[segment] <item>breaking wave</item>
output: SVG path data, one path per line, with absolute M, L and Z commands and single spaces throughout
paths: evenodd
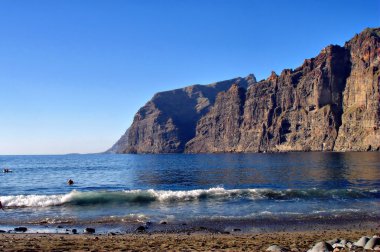
M 37 207 L 60 206 L 64 205 L 75 206 L 100 205 L 113 204 L 138 204 L 158 202 L 161 203 L 169 203 L 193 201 L 221 200 L 225 201 L 234 200 L 311 200 L 326 200 L 331 199 L 335 200 L 368 199 L 380 198 L 380 194 L 378 190 L 359 190 L 347 189 L 331 190 L 309 189 L 305 190 L 295 189 L 280 190 L 264 189 L 225 189 L 221 187 L 215 187 L 217 188 L 190 190 L 186 191 L 158 190 L 151 189 L 147 190 L 104 191 L 79 192 L 75 190 L 67 194 L 55 195 L 26 195 L 4 196 L 0 197 L 1 202 L 4 206 L 9 208 L 28 207 Z

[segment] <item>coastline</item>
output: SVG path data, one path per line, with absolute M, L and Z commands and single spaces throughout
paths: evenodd
M 354 242 L 363 236 L 380 235 L 379 218 L 370 218 L 363 220 L 358 219 L 354 220 L 329 218 L 320 220 L 286 221 L 260 222 L 242 221 L 204 221 L 184 224 L 179 222 L 173 223 L 148 223 L 147 229 L 142 232 L 136 230 L 142 223 L 124 224 L 123 231 L 115 231 L 115 224 L 100 224 L 92 225 L 97 231 L 93 234 L 83 234 L 80 225 L 75 225 L 75 223 L 55 225 L 57 232 L 31 233 L 0 233 L 0 250 L 5 251 L 102 251 L 264 251 L 270 246 L 275 244 L 288 249 L 290 251 L 306 251 L 318 242 L 331 240 L 336 238 L 349 240 Z M 69 228 L 77 227 L 80 234 L 73 234 Z
M 305 251 L 319 241 L 340 238 L 356 241 L 363 235 L 370 236 L 377 235 L 380 228 L 378 180 L 379 176 L 379 154 L 332 155 L 310 153 L 293 155 L 238 155 L 238 159 L 231 155 L 167 155 L 163 156 L 149 155 L 145 156 L 133 155 L 86 155 L 43 157 L 12 157 L 6 161 L 16 168 L 14 174 L 2 175 L 5 182 L 0 185 L 2 193 L 0 198 L 6 209 L 0 213 L 0 251 L 86 251 L 187 251 L 191 250 L 206 251 L 264 251 L 271 245 L 277 244 L 294 251 Z M 73 177 L 76 183 L 69 188 L 65 182 L 67 177 Z M 84 234 L 85 228 L 95 228 L 95 234 Z M 15 232 L 17 227 L 23 227 L 19 231 L 27 229 L 25 233 Z
M 95 234 L 106 235 L 110 233 L 124 234 L 147 233 L 145 234 L 174 233 L 189 233 L 203 231 L 215 234 L 223 234 L 244 233 L 249 234 L 275 232 L 303 232 L 336 229 L 372 229 L 380 227 L 380 216 L 356 215 L 345 215 L 333 216 L 329 215 L 311 216 L 276 216 L 265 218 L 227 218 L 167 219 L 155 220 L 147 218 L 128 219 L 120 218 L 97 219 L 87 220 L 63 219 L 49 221 L 11 222 L 0 222 L 0 233 L 7 233 L 16 234 L 15 227 L 27 227 L 26 233 L 72 234 L 74 228 L 78 234 L 82 234 L 85 228 L 93 228 L 96 230 Z M 143 233 L 138 230 L 139 227 L 144 227 Z
M 288 249 L 290 251 L 305 251 L 314 246 L 317 242 L 340 238 L 352 241 L 356 241 L 361 237 L 367 235 L 377 235 L 376 230 L 364 227 L 359 229 L 354 228 L 296 232 L 278 232 L 230 234 L 218 234 L 206 232 L 180 233 L 130 234 L 87 235 L 47 234 L 0 234 L 0 250 L 5 251 L 108 251 L 264 251 L 270 246 L 275 244 Z

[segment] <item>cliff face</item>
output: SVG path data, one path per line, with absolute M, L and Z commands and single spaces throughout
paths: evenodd
M 187 144 L 186 152 L 247 152 L 270 151 L 310 151 L 333 150 L 339 127 L 341 123 L 340 119 L 342 114 L 342 92 L 345 87 L 345 81 L 349 73 L 349 55 L 345 49 L 337 46 L 328 46 L 316 58 L 306 61 L 301 67 L 294 70 L 284 70 L 279 77 L 274 73 L 266 80 L 253 85 L 245 92 L 233 87 L 225 94 L 219 96 L 212 110 L 198 122 L 196 137 Z M 226 137 L 230 140 L 226 145 Z
M 380 149 L 380 74 L 379 70 L 380 40 L 380 29 L 367 29 L 346 43 L 344 47 L 328 45 L 317 57 L 305 61 L 302 66 L 294 70 L 283 70 L 279 76 L 273 72 L 266 80 L 256 82 L 252 75 L 244 79 L 239 78 L 206 86 L 198 85 L 157 94 L 136 114 L 133 124 L 115 146 L 116 152 L 120 153 L 225 152 L 295 151 L 363 151 Z
M 195 85 L 175 90 L 157 93 L 151 100 L 136 113 L 133 123 L 127 131 L 121 138 L 108 152 L 119 153 L 174 153 L 183 152 L 187 142 L 195 136 L 196 124 L 201 117 L 206 114 L 215 101 L 217 94 L 230 88 L 233 83 L 245 88 L 257 81 L 253 75 L 250 75 L 245 78 L 237 78 L 208 85 Z
M 334 150 L 345 151 L 353 150 L 354 151 L 378 150 L 380 145 L 380 69 L 380 29 L 367 29 L 360 34 L 356 36 L 344 46 L 350 52 L 351 64 L 351 71 L 346 83 L 346 87 L 343 93 L 343 109 L 342 124 L 340 127 Z
M 246 89 L 234 84 L 227 92 L 222 92 L 218 94 L 215 104 L 208 114 L 199 120 L 196 130 L 196 137 L 187 143 L 186 147 L 186 151 L 195 152 L 206 152 L 235 151 L 238 144 L 239 144 L 241 132 L 240 128 L 242 120 L 241 116 L 244 108 L 245 96 Z

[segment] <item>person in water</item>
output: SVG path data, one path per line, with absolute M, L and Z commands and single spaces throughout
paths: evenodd
M 2 204 L 0 200 L 0 208 L 4 211 L 6 210 L 4 209 Z
M 70 178 L 67 182 L 68 185 L 73 185 L 74 183 L 75 182 L 71 179 Z

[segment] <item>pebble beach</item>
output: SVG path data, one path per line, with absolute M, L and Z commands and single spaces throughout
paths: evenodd
M 205 232 L 183 233 L 171 233 L 167 234 L 163 233 L 149 234 L 140 233 L 136 234 L 94 234 L 88 235 L 82 234 L 78 235 L 66 234 L 0 234 L 0 250 L 3 251 L 307 251 L 320 241 L 330 241 L 336 239 L 343 239 L 355 242 L 364 236 L 373 235 L 380 235 L 376 229 L 363 229 L 321 230 L 315 231 L 293 232 L 276 232 L 252 234 L 221 234 Z M 348 247 L 333 251 L 363 251 L 363 247 L 357 250 L 350 250 Z M 283 250 L 266 250 L 275 244 Z

